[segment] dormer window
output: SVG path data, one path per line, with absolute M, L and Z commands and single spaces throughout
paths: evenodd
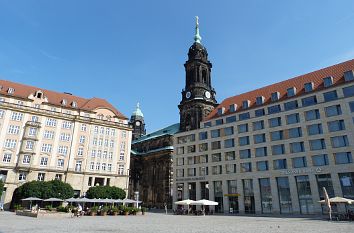
M 77 102 L 75 101 L 73 101 L 71 105 L 72 105 L 73 108 L 76 108 L 77 106 Z
M 263 96 L 259 96 L 257 97 L 256 98 L 256 105 L 262 105 L 264 103 L 265 97 Z
M 67 100 L 65 99 L 64 98 L 61 102 L 62 105 L 65 106 L 67 105 Z
M 275 92 L 271 94 L 271 101 L 274 101 L 272 102 L 277 101 L 278 101 L 280 97 L 280 93 L 279 92 Z
M 304 86 L 305 92 L 311 92 L 313 89 L 313 82 L 309 82 L 311 83 L 305 83 Z
M 8 94 L 13 94 L 15 90 L 14 88 L 8 88 L 8 92 L 7 90 Z
M 244 100 L 242 103 L 242 108 L 245 109 L 249 108 L 250 102 L 249 100 Z
M 224 114 L 225 110 L 225 108 L 223 107 L 219 108 L 217 110 L 218 115 L 220 116 Z
M 349 81 L 353 81 L 354 79 L 354 75 L 353 70 L 348 71 L 344 72 L 344 78 L 346 82 Z
M 333 77 L 330 76 L 323 79 L 323 81 L 324 87 L 328 87 L 332 85 L 333 85 Z
M 290 87 L 292 88 L 288 88 L 287 91 L 287 97 L 291 97 L 296 95 L 296 88 L 294 87 Z
M 40 99 L 44 96 L 43 95 L 42 91 L 37 91 L 35 95 L 35 97 Z
M 98 117 L 98 119 L 103 120 L 104 115 L 103 114 L 99 114 Z
M 229 107 L 229 111 L 231 112 L 235 112 L 237 108 L 237 105 L 235 104 L 231 104 Z

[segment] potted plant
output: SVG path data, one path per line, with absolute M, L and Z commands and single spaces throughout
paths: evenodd
M 90 214 L 90 216 L 96 216 L 98 209 L 98 207 L 96 206 L 92 206 L 94 207 L 91 207 L 89 212 Z
M 146 207 L 141 207 L 141 211 L 142 215 L 146 215 L 145 214 L 147 210 Z
M 132 207 L 130 210 L 130 214 L 135 215 L 137 215 L 137 212 L 140 210 L 138 208 Z
M 130 207 L 123 206 L 122 209 L 122 211 L 125 216 L 129 215 L 130 211 Z
M 115 207 L 112 207 L 111 209 L 111 213 L 113 216 L 117 216 L 119 212 L 119 208 Z
M 102 207 L 100 214 L 102 216 L 106 216 L 109 210 L 109 207 L 107 206 L 103 206 L 105 207 Z

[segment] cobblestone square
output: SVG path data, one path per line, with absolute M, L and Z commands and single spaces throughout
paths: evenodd
M 270 232 L 278 233 L 282 232 L 291 233 L 300 233 L 298 232 L 311 233 L 319 232 L 324 233 L 352 233 L 354 228 L 354 222 L 329 222 L 321 219 L 301 218 L 288 218 L 266 217 L 244 216 L 221 216 L 217 215 L 211 216 L 183 216 L 167 215 L 159 213 L 149 213 L 144 216 L 102 216 L 91 217 L 87 216 L 79 218 L 36 218 L 17 216 L 13 213 L 3 211 L 0 215 L 0 233 L 6 233 L 29 232 L 37 233 L 60 232 L 86 232 L 84 233 L 96 232 L 145 233 L 173 232 L 184 233 L 203 233 L 207 232 L 218 233 L 220 232 L 225 233 L 229 232 L 238 233 L 266 233 Z

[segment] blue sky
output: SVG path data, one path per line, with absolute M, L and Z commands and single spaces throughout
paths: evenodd
M 99 97 L 107 99 L 128 117 L 134 109 L 136 102 L 140 101 L 147 127 L 149 132 L 179 121 L 178 105 L 181 98 L 181 90 L 184 86 L 185 77 L 183 65 L 187 58 L 188 47 L 193 43 L 195 16 L 199 16 L 202 42 L 208 50 L 210 60 L 213 64 L 212 81 L 219 102 L 228 97 L 350 59 L 354 58 L 354 0 L 324 0 L 270 1 L 262 0 L 238 1 L 234 0 L 220 1 L 205 0 L 201 1 L 181 0 L 175 1 L 159 0 L 142 1 L 94 0 L 0 0 L 0 78 L 86 97 Z

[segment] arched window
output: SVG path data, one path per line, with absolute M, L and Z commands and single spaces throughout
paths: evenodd
M 207 82 L 207 73 L 205 69 L 203 69 L 202 72 L 202 82 L 206 84 Z

